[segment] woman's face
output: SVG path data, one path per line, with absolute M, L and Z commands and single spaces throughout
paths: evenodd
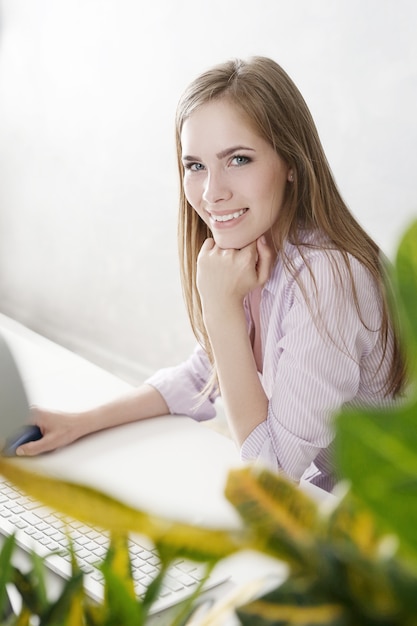
M 284 201 L 286 187 L 289 177 L 289 167 L 268 143 L 255 132 L 242 112 L 224 98 L 203 105 L 194 111 L 184 123 L 181 135 L 182 159 L 185 170 L 184 179 L 184 189 L 188 202 L 209 227 L 218 246 L 225 249 L 230 248 L 240 249 L 264 235 L 270 242 L 271 230 L 275 223 Z

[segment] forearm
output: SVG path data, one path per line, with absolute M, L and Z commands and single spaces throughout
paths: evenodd
M 218 379 L 223 402 L 230 429 L 236 441 L 240 447 L 251 432 L 262 422 L 267 418 L 268 400 L 259 378 L 251 344 L 249 339 L 244 311 L 243 307 L 232 314 L 222 315 L 220 320 L 205 320 L 213 352 Z
M 93 409 L 72 413 L 43 410 L 32 406 L 32 421 L 39 426 L 43 435 L 41 439 L 24 444 L 17 449 L 17 454 L 31 456 L 53 450 L 65 446 L 82 437 L 94 432 L 122 424 L 169 413 L 168 408 L 160 393 L 149 385 L 143 385 L 120 398 Z
M 150 385 L 144 384 L 128 393 L 110 402 L 78 414 L 77 417 L 77 428 L 80 436 L 100 430 L 139 420 L 166 414 L 170 413 L 169 412 L 168 406 L 160 393 Z

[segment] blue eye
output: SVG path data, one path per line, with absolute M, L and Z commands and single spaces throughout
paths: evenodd
M 250 158 L 242 155 L 235 155 L 232 159 L 232 163 L 237 166 L 241 166 L 246 164 L 250 162 L 251 160 Z
M 192 171 L 196 171 L 195 172 L 203 170 L 204 168 L 203 164 L 196 162 L 189 162 L 191 163 L 186 163 L 184 166 L 186 170 Z

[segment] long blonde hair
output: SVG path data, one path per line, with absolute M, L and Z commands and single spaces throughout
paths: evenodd
M 284 242 L 288 241 L 297 246 L 303 256 L 302 231 L 317 230 L 326 235 L 331 247 L 341 253 L 350 276 L 355 300 L 360 315 L 355 286 L 348 256 L 352 255 L 369 270 L 381 294 L 382 306 L 381 334 L 385 353 L 391 323 L 386 290 L 386 279 L 379 248 L 353 217 L 340 195 L 334 180 L 310 112 L 299 90 L 284 70 L 273 60 L 263 57 L 254 57 L 247 61 L 237 59 L 216 66 L 199 76 L 189 85 L 179 102 L 176 117 L 176 139 L 180 186 L 178 237 L 182 286 L 192 328 L 197 340 L 206 350 L 213 364 L 211 348 L 203 320 L 200 300 L 196 284 L 196 265 L 198 253 L 205 239 L 211 236 L 209 228 L 188 203 L 184 192 L 181 135 L 184 122 L 199 106 L 218 98 L 225 98 L 244 113 L 258 134 L 270 143 L 293 171 L 294 181 L 288 186 L 286 201 L 280 211 L 274 234 L 274 242 L 279 253 L 283 255 Z M 405 371 L 397 333 L 394 331 L 394 346 L 389 376 L 384 390 L 386 394 L 397 394 L 404 388 Z M 291 261 L 283 256 L 283 262 L 291 272 Z

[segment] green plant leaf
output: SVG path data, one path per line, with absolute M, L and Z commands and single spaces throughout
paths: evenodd
M 30 555 L 31 568 L 25 573 L 15 566 L 14 570 L 13 581 L 22 599 L 22 610 L 18 620 L 13 626 L 33 624 L 32 616 L 40 617 L 39 626 L 53 626 L 57 624 L 61 626 L 79 626 L 85 623 L 83 619 L 86 598 L 82 584 L 83 574 L 75 560 L 74 554 L 72 552 L 72 572 L 69 580 L 65 585 L 64 591 L 57 603 L 49 601 L 47 594 L 45 558 L 33 552 Z
M 46 584 L 46 572 L 44 559 L 34 552 L 30 552 L 29 557 L 31 566 L 29 570 L 23 573 L 19 568 L 13 566 L 13 572 L 12 581 L 21 595 L 23 606 L 22 614 L 20 618 L 24 624 L 28 614 L 31 615 L 41 616 L 48 610 L 49 606 Z
M 412 559 L 417 568 L 417 405 L 414 403 L 400 408 L 388 410 L 368 410 L 362 409 L 342 411 L 336 419 L 337 432 L 335 442 L 336 457 L 342 475 L 350 480 L 353 493 L 367 506 L 373 511 L 380 523 L 387 531 L 392 532 L 398 537 L 403 554 L 407 553 L 407 558 Z
M 110 626 L 113 624 L 122 624 L 126 626 L 140 626 L 144 624 L 145 614 L 141 602 L 138 601 L 135 594 L 127 536 L 119 533 L 112 533 L 109 547 L 105 558 L 100 567 L 104 577 L 105 585 L 104 608 L 105 618 L 102 623 Z
M 351 622 L 351 614 L 341 605 L 331 602 L 323 595 L 322 590 L 315 585 L 302 580 L 294 579 L 286 582 L 264 596 L 249 603 L 236 611 L 242 626 L 354 626 L 359 626 L 359 622 Z
M 196 607 L 197 602 L 205 583 L 209 577 L 215 564 L 214 562 L 207 564 L 204 576 L 200 579 L 198 584 L 190 596 L 181 603 L 178 608 L 178 612 L 173 620 L 172 626 L 188 626 L 190 618 L 190 626 L 192 626 L 192 616 Z
M 322 541 L 331 546 L 335 545 L 349 550 L 353 547 L 363 558 L 367 558 L 371 560 L 379 559 L 384 545 L 386 541 L 386 534 L 377 520 L 374 514 L 366 507 L 349 491 L 338 503 L 336 507 L 331 511 L 323 530 Z
M 111 535 L 110 543 L 102 567 L 103 571 L 111 570 L 119 580 L 121 585 L 123 585 L 129 597 L 136 601 L 136 597 L 133 582 L 131 561 L 129 552 L 127 535 L 113 532 Z
M 39 599 L 36 587 L 34 584 L 34 579 L 31 571 L 27 572 L 23 572 L 15 566 L 13 574 L 13 583 L 18 591 L 22 599 L 23 606 L 27 608 L 30 613 L 34 615 L 41 615 L 45 607 L 42 604 Z
M 153 604 L 157 599 L 163 584 L 163 580 L 165 575 L 167 571 L 168 565 L 161 564 L 161 569 L 151 582 L 147 587 L 145 593 L 143 597 L 143 603 L 144 610 L 147 614 Z
M 321 545 L 321 555 L 325 565 L 320 572 L 319 583 L 328 595 L 328 600 L 336 601 L 344 606 L 350 606 L 367 619 L 374 615 L 380 618 L 387 616 L 396 616 L 401 609 L 402 603 L 393 588 L 390 569 L 391 561 L 382 556 L 385 536 L 381 533 L 371 512 L 361 506 L 348 494 L 339 504 L 329 517 L 322 537 L 317 538 Z
M 28 610 L 24 608 L 23 608 L 21 612 L 18 617 L 14 620 L 10 626 L 32 626 L 33 622 L 32 616 Z
M 80 570 L 63 584 L 64 586 L 57 600 L 50 605 L 45 613 L 40 618 L 39 626 L 51 626 L 55 625 L 66 626 L 72 626 L 74 617 L 79 617 L 83 615 L 83 611 L 80 612 L 80 607 L 77 599 L 83 590 L 83 575 Z M 71 612 L 73 607 L 74 613 Z M 79 625 L 82 626 L 82 621 Z
M 237 612 L 237 613 L 242 626 L 359 626 L 357 622 L 353 623 L 345 613 L 343 607 L 330 605 L 306 607 L 302 607 L 294 605 L 288 606 L 274 602 L 270 603 L 260 600 Z
M 102 571 L 104 575 L 106 593 L 103 608 L 104 620 L 99 623 L 103 626 L 117 624 L 122 624 L 125 626 L 141 626 L 145 623 L 144 618 L 145 614 L 139 601 L 132 597 L 125 584 L 114 572 L 110 564 L 103 564 Z
M 42 613 L 45 610 L 48 604 L 45 571 L 45 565 L 44 558 L 41 557 L 34 552 L 30 553 L 30 559 L 32 564 L 31 577 L 31 585 L 36 591 L 37 603 Z
M 406 329 L 405 339 L 407 352 L 415 367 L 417 358 L 417 220 L 410 225 L 406 231 L 399 244 L 395 262 L 395 270 L 398 287 L 398 293 L 401 300 L 401 307 Z M 414 368 L 414 374 L 417 373 Z
M 13 568 L 12 561 L 11 561 L 15 546 L 15 535 L 10 536 L 5 538 L 0 555 L 0 616 L 4 615 L 7 611 L 8 605 L 8 600 L 6 586 L 12 579 Z
M 70 594 L 68 608 L 64 618 L 60 624 L 60 626 L 82 626 L 85 622 L 85 596 L 83 587 L 81 584 L 75 588 L 70 590 Z M 49 626 L 49 621 L 46 625 Z
M 76 580 L 80 579 L 81 584 L 78 585 L 73 589 L 68 612 L 65 617 L 65 621 L 61 626 L 77 626 L 85 624 L 86 607 L 89 602 L 85 593 L 83 584 L 83 577 L 84 575 L 78 563 L 72 542 L 70 540 L 69 548 L 71 559 L 71 578 Z

